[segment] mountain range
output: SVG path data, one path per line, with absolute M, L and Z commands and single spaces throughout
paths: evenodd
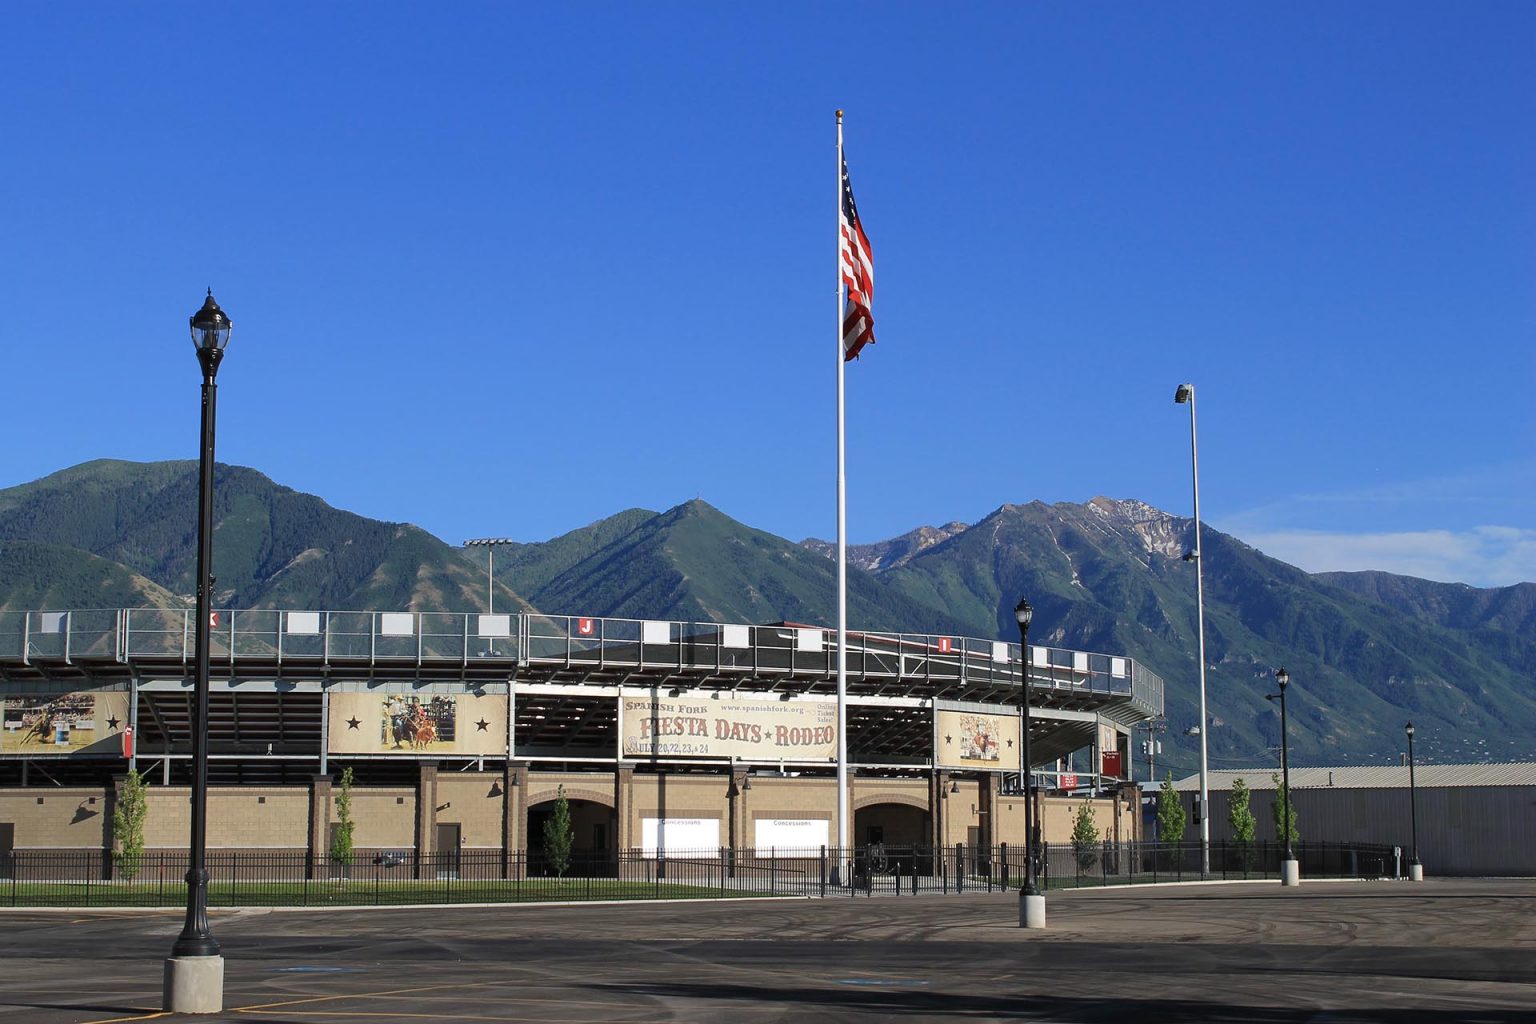
M 1416 723 L 1416 752 L 1429 761 L 1536 758 L 1536 584 L 1480 589 L 1377 572 L 1309 574 L 1205 526 L 1201 542 L 1205 590 L 1209 751 L 1213 768 L 1273 763 L 1280 738 L 1272 672 L 1284 664 L 1293 680 L 1288 696 L 1292 763 L 1353 764 L 1398 759 L 1406 720 Z M 1166 679 L 1167 726 L 1157 773 L 1185 774 L 1197 768 L 1198 674 L 1194 564 L 1181 556 L 1193 548 L 1193 522 L 1136 501 L 1097 497 L 1083 504 L 1005 504 L 977 523 L 919 527 L 895 539 L 849 548 L 849 621 L 852 628 L 1017 639 L 1012 609 L 1020 595 L 1035 605 L 1033 643 L 1133 656 Z M 832 623 L 835 573 L 831 544 L 812 539 L 796 543 L 744 525 L 700 500 L 660 512 L 632 508 L 545 542 L 499 545 L 495 554 L 496 607 L 564 614 L 715 621 Z M 376 521 L 332 508 L 318 497 L 280 486 L 253 469 L 220 465 L 215 474 L 215 601 L 225 607 L 474 611 L 486 604 L 485 549 L 454 547 L 413 525 Z M 195 554 L 196 464 L 96 461 L 0 492 L 0 610 L 190 605 Z

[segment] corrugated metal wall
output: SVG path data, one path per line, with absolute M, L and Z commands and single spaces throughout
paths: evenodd
M 1472 788 L 1419 788 L 1417 806 L 1419 852 L 1426 874 L 1455 875 L 1536 876 L 1536 786 L 1500 786 Z M 1411 851 L 1410 796 L 1408 789 L 1364 789 L 1324 788 L 1295 790 L 1293 796 L 1299 834 L 1304 841 L 1363 842 L 1402 846 L 1405 866 Z M 1257 822 L 1256 839 L 1275 840 L 1273 807 L 1275 791 L 1251 791 L 1250 805 Z M 1213 842 L 1232 838 L 1228 820 L 1229 792 L 1212 790 L 1210 835 Z M 1193 793 L 1182 796 L 1190 817 L 1184 840 L 1198 839 L 1199 829 L 1192 817 Z

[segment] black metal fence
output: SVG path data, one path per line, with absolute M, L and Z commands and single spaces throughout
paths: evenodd
M 523 851 L 379 852 L 342 863 L 295 852 L 210 852 L 207 856 L 210 907 L 483 903 L 798 896 L 816 897 L 989 891 L 1022 887 L 1025 879 L 1025 852 L 1021 846 L 896 847 L 876 844 L 845 851 L 835 849 L 670 851 L 662 856 L 639 851 L 574 853 L 563 871 L 556 871 L 544 856 Z M 101 851 L 19 851 L 0 859 L 0 902 L 13 906 L 113 906 L 176 907 L 186 902 L 186 853 L 155 851 L 126 864 Z M 1041 844 L 1036 861 L 1037 884 L 1044 889 L 1222 879 L 1278 879 L 1284 849 L 1276 843 L 1211 843 L 1208 870 L 1204 872 L 1201 844 L 1103 843 L 1087 845 Z M 1298 843 L 1295 848 L 1302 878 L 1396 878 L 1407 868 L 1395 848 L 1362 844 Z

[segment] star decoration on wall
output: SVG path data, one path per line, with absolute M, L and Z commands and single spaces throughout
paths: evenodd
M 1011 738 L 1006 740 L 1007 747 L 1011 749 L 1013 742 Z
M 360 721 L 355 716 L 347 720 L 348 729 L 353 730 L 359 729 Z
M 110 717 L 107 721 L 110 729 L 117 730 L 119 726 L 119 720 L 114 717 Z
M 945 735 L 945 743 L 948 745 L 952 744 L 952 735 Z
M 489 722 L 482 718 L 476 723 L 477 731 L 487 731 Z

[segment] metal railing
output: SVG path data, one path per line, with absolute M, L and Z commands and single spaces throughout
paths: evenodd
M 836 672 L 835 632 L 821 627 L 751 625 L 529 614 L 484 616 L 478 613 L 221 609 L 213 613 L 209 655 L 216 665 L 296 663 L 365 666 L 541 666 L 574 671 L 644 671 L 833 678 Z M 0 612 L 0 663 L 25 666 L 155 663 L 191 664 L 195 651 L 192 609 L 89 609 L 85 610 Z M 853 677 L 917 680 L 941 684 L 1017 687 L 1021 648 L 1015 643 L 942 634 L 849 632 L 847 666 Z M 1163 679 L 1130 658 L 1031 645 L 1030 688 L 1127 697 L 1152 715 L 1163 711 Z
M 299 852 L 213 851 L 207 855 L 209 906 L 325 906 L 727 898 L 774 896 L 824 897 L 1003 891 L 1022 887 L 1025 874 L 1024 849 L 1019 846 L 889 846 L 874 844 L 845 852 L 830 848 L 645 852 L 575 851 L 561 872 L 539 851 L 474 850 L 435 854 L 385 850 L 360 854 L 344 863 Z M 177 907 L 185 902 L 186 853 L 154 850 L 125 865 L 103 851 L 24 851 L 0 856 L 0 903 L 16 906 L 108 906 Z M 1036 883 L 1044 890 L 1113 885 L 1136 885 L 1200 880 L 1200 844 L 1104 843 L 1075 848 L 1070 844 L 1040 844 Z M 1295 848 L 1303 878 L 1399 878 L 1406 867 L 1395 847 L 1345 843 L 1299 843 Z M 1279 879 L 1282 844 L 1212 843 L 1210 879 Z

